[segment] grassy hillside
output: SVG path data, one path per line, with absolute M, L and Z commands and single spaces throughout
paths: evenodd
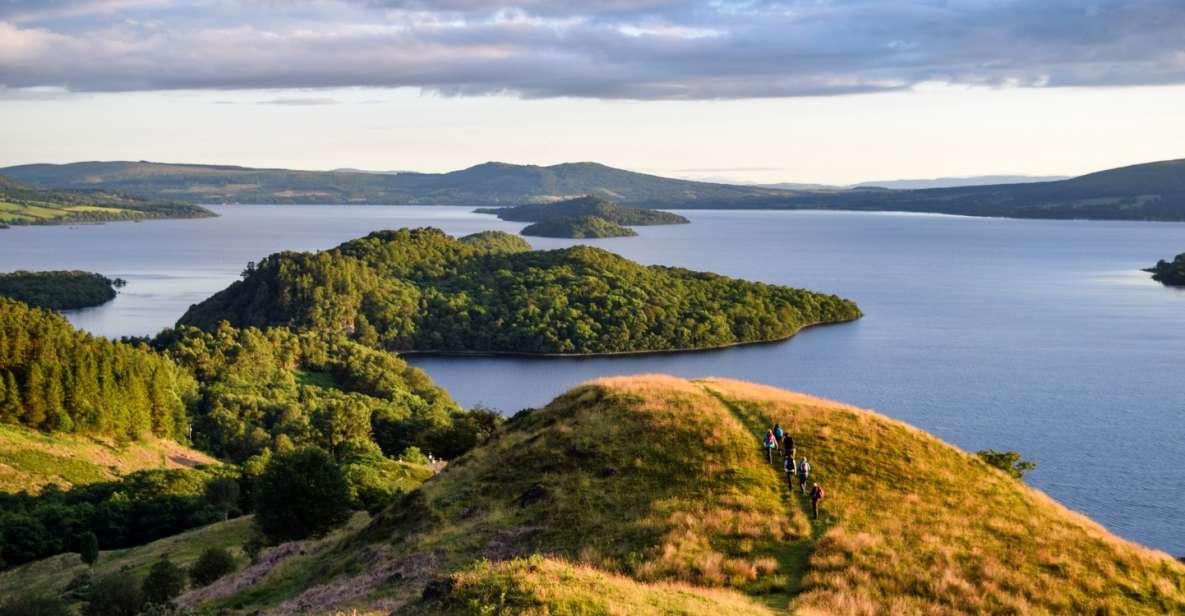
M 210 547 L 221 547 L 229 550 L 242 564 L 246 560 L 240 547 L 251 538 L 251 516 L 245 516 L 202 527 L 133 548 L 102 551 L 93 571 L 96 578 L 126 570 L 141 580 L 157 560 L 166 555 L 175 564 L 186 568 L 194 563 L 202 551 Z M 30 588 L 36 588 L 48 593 L 64 592 L 71 581 L 88 570 L 77 553 L 66 553 L 28 564 L 0 573 L 0 602 L 10 596 L 19 594 Z
M 0 175 L 0 229 L 5 225 L 28 225 L 84 223 L 127 220 L 135 221 L 158 218 L 196 218 L 213 216 L 212 212 L 195 205 L 146 199 L 113 192 L 110 188 L 99 188 L 91 187 L 87 190 L 68 191 L 34 188 Z
M 486 205 L 516 205 L 525 202 L 546 202 L 591 195 L 625 203 L 649 202 L 680 203 L 701 199 L 734 200 L 757 196 L 786 194 L 777 190 L 672 179 L 621 170 L 594 163 L 570 163 L 544 167 L 501 163 L 487 163 L 448 173 L 413 173 L 383 174 L 343 171 L 304 171 L 226 166 L 152 163 L 142 162 L 87 162 L 62 165 L 39 164 L 2 168 L 0 173 L 40 187 L 64 189 L 100 188 L 156 198 L 199 203 L 323 203 Z
M 719 380 L 691 382 L 660 375 L 599 380 L 568 392 L 542 410 L 517 417 L 490 443 L 453 462 L 448 469 L 343 542 L 290 561 L 284 569 L 204 605 L 249 611 L 320 613 L 350 609 L 458 614 L 697 613 L 748 614 L 791 610 L 802 614 L 1167 613 L 1185 611 L 1185 567 L 1164 554 L 1132 545 L 974 457 L 900 422 L 842 404 L 740 382 Z M 759 454 L 758 436 L 774 419 L 789 427 L 828 493 L 819 522 L 808 520 L 806 499 L 784 487 L 783 475 Z
M 214 464 L 215 460 L 206 455 L 167 440 L 149 439 L 120 444 L 109 438 L 88 437 L 61 433 L 48 434 L 13 425 L 0 424 L 0 492 L 38 491 L 50 483 L 64 488 L 111 480 L 138 470 L 189 467 L 199 464 Z

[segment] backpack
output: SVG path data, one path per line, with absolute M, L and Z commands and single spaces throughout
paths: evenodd
M 809 463 L 803 462 L 799 467 L 799 474 L 809 474 L 811 467 Z
M 812 495 L 812 499 L 821 500 L 824 496 L 824 490 L 820 485 L 814 488 Z

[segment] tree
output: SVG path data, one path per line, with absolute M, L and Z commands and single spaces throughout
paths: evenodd
M 198 559 L 192 566 L 189 573 L 191 579 L 196 587 L 205 586 L 234 571 L 237 567 L 234 557 L 224 548 L 216 547 L 211 547 L 202 552 Z
M 210 505 L 220 510 L 224 521 L 229 518 L 229 512 L 232 507 L 236 506 L 240 495 L 239 483 L 235 479 L 228 477 L 219 477 L 207 482 L 205 489 L 205 498 Z
M 169 560 L 168 555 L 163 556 L 153 565 L 143 582 L 142 589 L 144 600 L 147 604 L 162 605 L 168 604 L 184 590 L 186 582 L 186 572 Z
M 120 572 L 96 580 L 92 587 L 89 600 L 83 612 L 84 616 L 137 616 L 144 603 L 140 585 L 129 573 Z
M 274 543 L 322 535 L 345 522 L 350 515 L 348 486 L 342 472 L 329 454 L 318 448 L 306 448 L 292 453 L 274 456 L 261 476 L 256 506 L 256 525 Z
M 92 532 L 89 531 L 82 534 L 78 539 L 80 557 L 82 561 L 92 568 L 99 558 L 99 544 L 97 536 Z
M 977 454 L 984 462 L 1005 472 L 1017 479 L 1022 479 L 1026 473 L 1036 468 L 1037 464 L 1032 461 L 1023 460 L 1018 452 L 1012 451 L 999 451 L 989 449 L 977 451 Z

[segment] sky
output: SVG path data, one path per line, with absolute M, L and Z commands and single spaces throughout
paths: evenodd
M 1181 0 L 697 0 L 0 0 L 0 165 L 87 160 L 148 160 L 297 168 L 447 171 L 491 160 L 536 164 L 589 160 L 660 175 L 742 182 L 809 182 L 844 184 L 861 181 L 989 174 L 1073 175 L 1126 164 L 1185 157 L 1185 6 Z

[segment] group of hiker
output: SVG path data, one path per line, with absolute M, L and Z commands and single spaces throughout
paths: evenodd
M 796 463 L 797 450 L 793 436 L 783 429 L 779 422 L 767 431 L 763 444 L 766 451 L 768 460 L 772 464 L 774 460 L 774 452 L 781 449 L 783 457 L 783 468 L 786 474 L 788 488 L 794 491 L 794 481 L 797 477 L 799 490 L 803 495 L 807 494 L 807 485 L 812 468 L 805 455 Z M 814 519 L 818 519 L 820 502 L 824 496 L 824 491 L 817 481 L 813 481 L 810 494 Z

